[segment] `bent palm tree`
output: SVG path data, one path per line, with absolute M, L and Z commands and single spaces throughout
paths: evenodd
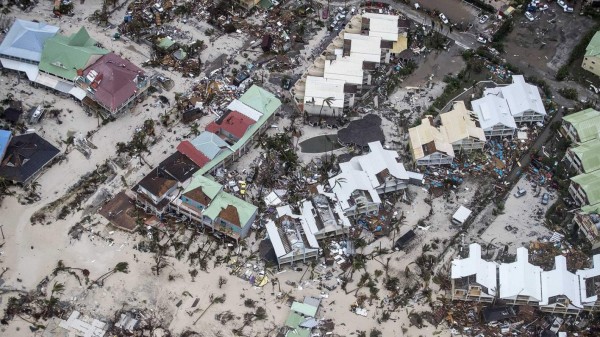
M 99 284 L 97 285 L 102 286 L 104 282 L 107 278 L 113 274 L 118 272 L 127 273 L 129 272 L 128 267 L 128 263 L 126 262 L 119 262 L 115 267 L 106 273 L 97 278 L 94 282 L 92 282 L 88 288 L 88 289 L 92 287 L 95 284 Z
M 324 106 L 327 105 L 330 109 L 333 102 L 336 99 L 333 97 L 327 97 L 323 99 L 320 111 L 319 112 L 319 126 L 321 123 L 322 111 Z

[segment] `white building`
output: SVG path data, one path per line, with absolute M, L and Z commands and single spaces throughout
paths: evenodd
M 461 205 L 457 211 L 456 211 L 452 217 L 452 223 L 453 223 L 457 225 L 461 225 L 465 223 L 470 217 L 472 213 L 472 211 L 465 207 Z
M 542 299 L 541 273 L 542 269 L 538 266 L 533 265 L 528 262 L 528 250 L 521 246 L 517 251 L 516 261 L 512 263 L 508 263 L 500 264 L 499 269 L 499 298 L 516 305 L 537 305 Z
M 279 225 L 277 225 L 271 219 L 266 223 L 266 227 L 268 235 L 275 252 L 279 267 L 283 264 L 298 262 L 306 262 L 306 260 L 318 258 L 319 250 L 319 245 L 316 239 L 307 229 L 305 223 L 298 224 L 295 218 L 288 216 L 283 216 L 278 219 Z
M 517 127 L 514 119 L 510 111 L 509 106 L 506 100 L 495 95 L 486 95 L 483 97 L 471 102 L 473 111 L 477 116 L 480 126 L 484 131 L 486 137 L 512 137 L 515 133 Z
M 323 77 L 307 76 L 306 81 L 306 89 L 304 97 L 304 111 L 311 115 L 334 116 L 341 116 L 343 112 L 345 98 L 344 89 L 345 82 L 343 80 L 331 79 L 327 79 Z
M 575 314 L 580 312 L 582 308 L 580 293 L 579 277 L 567 270 L 566 258 L 560 255 L 555 257 L 555 269 L 548 271 L 542 271 L 541 276 L 542 299 L 539 303 L 540 310 L 546 312 L 556 313 Z
M 457 259 L 453 260 L 451 269 L 452 297 L 453 300 L 461 300 L 493 303 L 496 294 L 497 263 L 485 261 L 481 257 L 481 245 L 473 243 L 469 247 L 469 256 L 464 259 Z
M 355 157 L 345 163 L 340 164 L 341 173 L 329 179 L 329 183 L 340 207 L 347 216 L 362 214 L 377 214 L 381 203 L 380 194 L 396 191 L 406 188 L 410 179 L 409 173 L 405 169 L 403 164 L 399 162 L 398 152 L 391 150 L 385 150 L 379 142 L 368 143 L 370 152 L 364 155 Z
M 584 310 L 596 311 L 600 311 L 600 299 L 598 295 L 600 294 L 600 255 L 593 255 L 592 268 L 579 270 L 575 273 L 579 278 L 580 292 L 581 300 Z
M 484 96 L 490 95 L 494 95 L 499 97 L 505 99 L 508 105 L 510 112 L 516 123 L 535 122 L 543 122 L 546 115 L 545 108 L 537 86 L 526 83 L 523 75 L 512 75 L 513 83 L 506 86 L 484 89 Z

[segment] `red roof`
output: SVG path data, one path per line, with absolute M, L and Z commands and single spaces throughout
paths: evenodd
M 210 123 L 206 128 L 207 131 L 215 133 L 223 133 L 220 131 L 225 131 L 231 134 L 238 139 L 242 138 L 249 127 L 255 123 L 254 120 L 241 113 L 237 111 L 230 111 L 230 112 L 218 120 Z
M 181 142 L 177 147 L 177 150 L 191 160 L 197 165 L 201 168 L 211 160 L 201 152 L 196 149 L 193 144 L 186 140 Z
M 91 85 L 95 90 L 93 98 L 104 106 L 109 108 L 112 113 L 117 112 L 118 108 L 137 92 L 138 88 L 135 80 L 138 75 L 144 75 L 143 70 L 127 60 L 113 53 L 110 53 L 103 56 L 96 62 L 84 70 L 84 77 L 92 70 L 96 71 L 98 74 L 94 83 L 98 82 L 97 87 L 92 83 Z

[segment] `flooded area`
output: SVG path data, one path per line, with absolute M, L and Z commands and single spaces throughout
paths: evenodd
M 478 11 L 477 9 L 468 4 L 458 0 L 412 0 L 410 1 L 413 6 L 416 2 L 423 8 L 433 10 L 437 10 L 443 13 L 447 16 L 451 23 L 468 23 L 473 21 Z
M 330 151 L 338 149 L 343 146 L 338 142 L 338 138 L 336 134 L 331 134 L 329 135 L 322 135 L 307 139 L 299 144 L 303 153 L 321 153 Z

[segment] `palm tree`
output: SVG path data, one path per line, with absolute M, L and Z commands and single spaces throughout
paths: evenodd
M 104 282 L 107 278 L 113 274 L 118 272 L 127 273 L 129 272 L 128 267 L 128 263 L 126 262 L 119 262 L 114 268 L 99 277 L 94 281 L 92 282 L 88 288 L 89 289 L 95 284 L 102 286 Z
M 336 179 L 335 178 L 334 186 L 332 186 L 332 190 L 333 189 L 337 186 L 339 186 L 341 189 L 341 185 L 347 182 L 347 179 L 345 178 L 341 177 Z
M 323 99 L 321 107 L 319 113 L 319 126 L 321 123 L 322 111 L 324 106 L 327 105 L 330 109 L 332 104 L 335 99 L 334 97 L 327 97 Z

